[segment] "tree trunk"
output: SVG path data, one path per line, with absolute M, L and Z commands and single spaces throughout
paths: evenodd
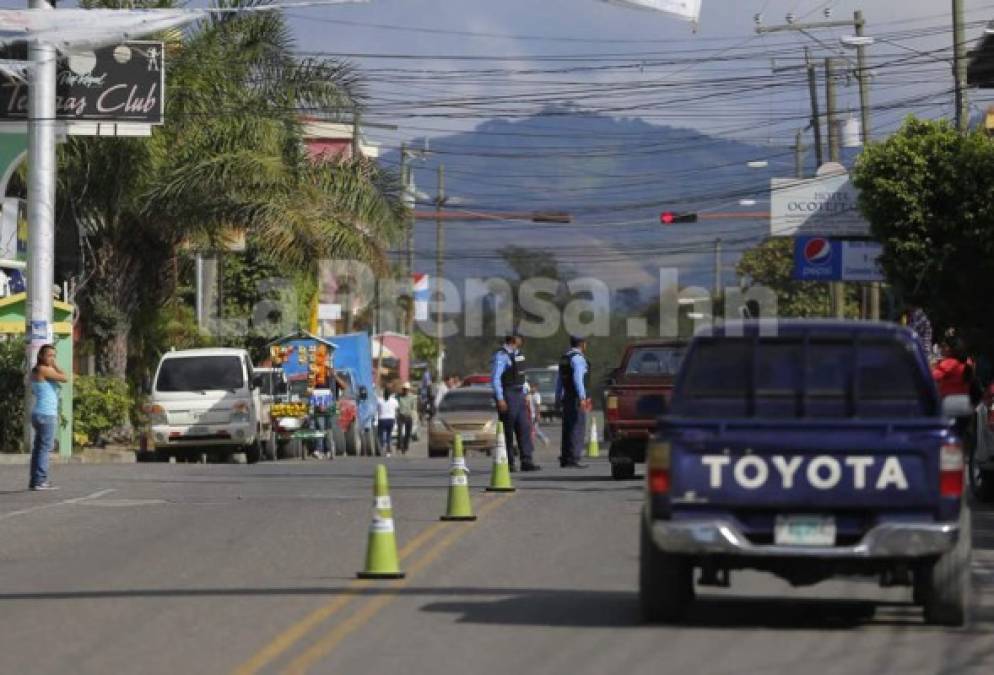
M 128 339 L 130 331 L 130 323 L 122 323 L 109 335 L 97 341 L 95 345 L 96 353 L 96 366 L 98 374 L 123 380 L 126 376 L 128 353 Z

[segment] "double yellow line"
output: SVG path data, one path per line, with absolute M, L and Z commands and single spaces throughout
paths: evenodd
M 299 675 L 306 672 L 317 662 L 326 656 L 349 635 L 367 623 L 382 609 L 398 597 L 398 591 L 408 585 L 409 579 L 426 568 L 457 541 L 473 529 L 472 525 L 439 522 L 421 531 L 401 548 L 398 555 L 402 562 L 407 560 L 444 530 L 452 530 L 432 545 L 425 554 L 408 567 L 407 579 L 389 584 L 389 591 L 373 597 L 348 618 L 338 623 L 300 655 L 293 659 L 282 672 L 288 675 Z M 340 596 L 315 610 L 283 631 L 251 658 L 232 671 L 232 675 L 254 675 L 274 662 L 323 623 L 344 609 L 365 590 L 373 586 L 378 582 L 358 579 L 349 584 Z M 487 502 L 477 513 L 478 521 L 510 499 L 510 495 L 504 495 Z

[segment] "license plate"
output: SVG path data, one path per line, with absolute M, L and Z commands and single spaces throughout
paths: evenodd
M 476 435 L 473 433 L 461 433 L 462 440 L 465 442 L 474 441 L 476 440 Z
M 802 515 L 782 515 L 776 517 L 774 537 L 775 544 L 782 545 L 825 546 L 834 546 L 836 539 L 836 525 L 834 517 L 828 516 Z
M 208 434 L 208 428 L 205 426 L 192 426 L 187 429 L 186 435 L 195 436 L 202 436 Z

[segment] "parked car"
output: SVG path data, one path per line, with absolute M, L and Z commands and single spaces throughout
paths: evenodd
M 666 412 L 677 372 L 686 347 L 686 342 L 669 340 L 637 341 L 627 346 L 618 368 L 613 371 L 604 393 L 605 427 L 605 438 L 610 444 L 608 454 L 614 479 L 633 478 L 636 463 L 644 463 L 648 439 L 655 432 L 658 417 Z
M 492 393 L 488 386 L 460 387 L 449 391 L 442 398 L 435 416 L 431 419 L 428 435 L 428 457 L 447 456 L 453 444 L 455 433 L 462 435 L 464 450 L 477 450 L 489 454 L 496 445 L 497 439 L 497 412 Z
M 558 366 L 552 365 L 544 368 L 531 368 L 524 371 L 526 380 L 536 388 L 541 396 L 540 416 L 544 419 L 550 419 L 561 416 L 561 412 L 557 408 L 555 398 L 558 373 Z
M 146 407 L 150 426 L 150 442 L 159 460 L 207 452 L 226 459 L 236 452 L 244 452 L 248 463 L 258 462 L 262 454 L 261 394 L 256 384 L 249 354 L 244 349 L 193 349 L 168 352 L 162 356 L 157 368 Z
M 661 418 L 658 438 L 649 449 L 647 489 L 641 520 L 640 603 L 646 620 L 677 621 L 687 613 L 695 595 L 695 569 L 699 585 L 728 587 L 736 570 L 751 569 L 772 573 L 797 586 L 815 584 L 839 575 L 875 578 L 883 586 L 909 586 L 928 623 L 959 626 L 965 622 L 971 598 L 971 517 L 964 497 L 964 452 L 950 420 L 973 412 L 968 395 L 940 398 L 916 335 L 904 327 L 879 323 L 781 320 L 770 333 L 764 325 L 723 325 L 712 335 L 695 337 L 683 361 L 667 415 Z
M 484 385 L 491 385 L 491 375 L 484 373 L 479 373 L 467 376 L 463 379 L 460 386 L 465 387 Z

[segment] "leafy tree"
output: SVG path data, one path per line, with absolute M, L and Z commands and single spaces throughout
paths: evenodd
M 0 452 L 11 452 L 22 448 L 24 430 L 23 426 L 25 394 L 25 345 L 22 339 L 0 339 L 0 421 Z
M 315 270 L 320 257 L 355 257 L 385 268 L 384 246 L 401 227 L 403 208 L 396 179 L 365 160 L 312 164 L 302 147 L 300 112 L 352 110 L 357 100 L 357 77 L 348 65 L 329 60 L 299 59 L 283 16 L 277 12 L 216 16 L 194 25 L 182 40 L 174 32 L 167 48 L 167 122 L 148 139 L 71 138 L 61 149 L 59 221 L 65 235 L 78 233 L 85 253 L 79 301 L 86 326 L 94 341 L 99 373 L 124 377 L 130 343 L 176 290 L 178 259 L 183 244 L 215 249 L 227 231 L 237 227 L 262 240 L 275 260 L 300 271 Z M 119 2 L 108 0 L 83 6 L 118 6 Z M 167 4 L 155 1 L 141 6 Z
M 994 315 L 989 311 L 994 293 L 994 173 L 994 141 L 982 133 L 960 134 L 949 122 L 908 119 L 896 134 L 865 149 L 854 170 L 854 183 L 861 191 L 859 206 L 871 225 L 873 236 L 883 243 L 882 267 L 898 295 L 909 303 L 922 307 L 936 325 L 956 327 L 976 349 L 989 350 L 994 346 Z
M 747 288 L 763 286 L 776 292 L 778 305 L 777 310 L 779 317 L 809 317 L 828 316 L 830 312 L 830 302 L 829 285 L 819 282 L 796 281 L 792 278 L 794 263 L 793 238 L 774 237 L 766 240 L 759 245 L 744 252 L 736 267 L 736 272 L 745 283 Z

